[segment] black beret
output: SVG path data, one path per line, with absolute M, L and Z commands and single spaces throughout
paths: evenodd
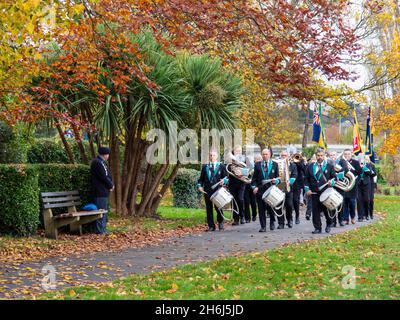
M 107 147 L 99 147 L 98 152 L 100 155 L 105 155 L 110 154 L 110 149 Z

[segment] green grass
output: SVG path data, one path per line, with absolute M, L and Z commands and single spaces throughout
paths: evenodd
M 376 210 L 387 213 L 386 217 L 375 224 L 352 231 L 316 241 L 311 241 L 279 248 L 274 250 L 237 257 L 232 257 L 211 262 L 189 265 L 147 275 L 133 275 L 124 279 L 94 288 L 88 287 L 79 287 L 43 296 L 46 299 L 186 299 L 400 299 L 400 278 L 399 274 L 400 256 L 400 197 L 390 196 L 376 196 Z M 344 289 L 341 281 L 347 274 L 341 270 L 346 266 L 355 267 L 356 285 L 354 289 Z M 181 215 L 180 209 L 167 211 L 166 215 Z

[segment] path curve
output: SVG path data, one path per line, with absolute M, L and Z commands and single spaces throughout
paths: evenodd
M 184 264 L 202 262 L 233 255 L 264 251 L 287 244 L 322 238 L 351 230 L 374 223 L 377 219 L 345 226 L 333 228 L 330 234 L 324 233 L 316 235 L 310 233 L 313 229 L 311 221 L 305 220 L 303 212 L 301 223 L 290 229 L 285 226 L 285 229 L 270 231 L 268 228 L 266 233 L 259 233 L 259 221 L 237 226 L 227 226 L 225 231 L 208 232 L 176 238 L 171 238 L 156 246 L 126 249 L 118 252 L 102 252 L 86 255 L 62 257 L 54 257 L 35 262 L 29 262 L 16 266 L 0 266 L 0 298 L 17 298 L 45 292 L 42 286 L 43 275 L 42 267 L 54 266 L 56 273 L 57 290 L 76 285 L 88 284 L 94 282 L 107 282 L 136 273 L 142 274 L 160 270 Z

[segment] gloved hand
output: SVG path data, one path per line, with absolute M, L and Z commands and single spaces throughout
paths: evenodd
M 290 185 L 293 185 L 296 179 L 297 178 L 290 178 L 289 181 Z
M 336 175 L 338 179 L 343 179 L 345 175 L 345 174 L 343 171 L 336 174 Z

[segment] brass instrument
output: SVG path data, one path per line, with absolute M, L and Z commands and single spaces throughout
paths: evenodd
M 349 169 L 348 171 L 343 178 L 344 179 L 337 179 L 335 183 L 335 187 L 340 189 L 345 192 L 349 192 L 350 191 L 354 188 L 356 181 L 356 177 Z M 343 171 L 343 167 L 337 163 L 335 162 L 333 163 L 335 171 L 338 173 L 342 171 Z M 330 181 L 325 184 L 318 189 L 321 190 L 330 183 Z M 349 167 L 354 169 L 348 161 L 346 159 L 346 162 Z M 343 153 L 342 153 L 336 158 L 340 159 L 343 155 Z
M 304 161 L 305 159 L 301 153 L 296 153 L 292 155 L 290 159 L 295 163 L 298 163 Z
M 289 159 L 287 157 L 286 159 L 282 159 L 272 160 L 278 164 L 279 172 L 279 178 L 281 182 L 278 186 L 281 190 L 286 192 L 290 192 L 290 186 L 287 185 L 290 179 L 289 163 Z
M 227 162 L 226 168 L 227 172 L 232 176 L 247 184 L 251 183 L 251 179 L 249 177 L 250 169 L 248 169 L 245 163 L 241 161 L 240 161 L 230 152 L 226 154 L 225 158 L 226 164 Z

